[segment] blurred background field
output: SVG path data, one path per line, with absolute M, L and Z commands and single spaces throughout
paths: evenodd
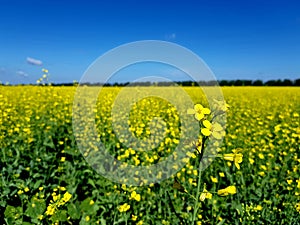
M 192 201 L 173 187 L 173 177 L 158 184 L 150 183 L 141 187 L 131 187 L 112 182 L 97 174 L 84 159 L 76 144 L 72 126 L 72 107 L 76 87 L 26 86 L 6 87 L 0 85 L 0 146 L 1 150 L 0 165 L 0 224 L 172 224 L 188 223 L 192 208 Z M 218 158 L 203 172 L 202 182 L 213 196 L 202 201 L 197 217 L 197 224 L 299 224 L 300 218 L 300 107 L 300 87 L 222 87 L 225 100 L 230 106 L 227 116 L 226 135 L 222 144 L 217 150 L 221 153 L 229 153 L 235 149 L 242 149 L 243 159 L 239 171 L 234 165 Z M 162 154 L 154 153 L 150 156 L 138 155 L 133 151 L 129 152 L 118 141 L 112 130 L 110 112 L 110 107 L 121 88 L 115 87 L 105 87 L 98 103 L 96 121 L 101 138 L 111 149 L 119 160 L 128 160 L 133 164 L 154 163 Z M 157 114 L 152 110 L 167 111 L 166 118 L 173 123 L 167 129 L 173 129 L 164 136 L 160 150 L 172 151 L 177 144 L 177 139 L 180 129 L 176 128 L 179 123 L 176 113 L 163 102 L 154 99 L 139 103 L 130 116 L 132 132 L 136 136 L 147 136 L 149 129 L 144 121 Z M 191 162 L 174 174 L 190 194 L 196 192 L 195 180 L 199 171 Z M 202 93 L 196 87 L 183 87 L 194 102 L 208 106 Z M 219 196 L 216 191 L 233 184 L 237 190 L 236 195 Z M 163 92 L 168 88 L 159 87 Z M 136 113 L 139 109 L 142 113 Z

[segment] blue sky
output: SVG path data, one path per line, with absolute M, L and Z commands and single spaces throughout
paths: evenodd
M 75 80 L 79 80 L 90 64 L 100 56 L 111 49 L 125 43 L 142 40 L 161 40 L 173 42 L 189 49 L 201 57 L 211 69 L 218 80 L 225 79 L 295 79 L 300 78 L 300 1 L 263 1 L 259 0 L 245 1 L 216 1 L 212 0 L 196 1 L 156 1 L 132 1 L 78 1 L 0 0 L 0 80 L 4 83 L 34 83 L 42 75 L 41 68 L 49 69 L 51 82 L 71 82 Z M 32 65 L 27 62 L 27 57 L 42 61 L 43 65 Z M 152 71 L 161 71 L 158 66 Z M 178 76 L 178 80 L 185 77 Z M 144 68 L 149 69 L 149 65 Z

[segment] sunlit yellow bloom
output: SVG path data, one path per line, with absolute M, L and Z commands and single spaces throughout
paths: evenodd
M 201 200 L 199 201 L 204 201 L 206 199 L 211 199 L 212 198 L 212 194 L 210 193 L 205 189 L 204 189 L 199 198 Z
M 254 210 L 257 211 L 261 211 L 263 209 L 261 205 L 256 205 L 258 206 L 254 207 Z
M 219 175 L 221 177 L 225 177 L 225 174 L 222 172 L 220 172 Z
M 132 220 L 135 221 L 137 220 L 138 216 L 134 215 L 133 213 L 132 216 Z
M 47 208 L 46 213 L 46 215 L 53 215 L 55 211 L 55 207 L 53 205 L 49 205 Z
M 198 121 L 202 120 L 206 114 L 207 115 L 211 113 L 210 109 L 206 108 L 205 108 L 200 104 L 196 104 L 193 109 L 188 109 L 187 112 L 189 114 L 193 114 Z
M 214 138 L 219 139 L 221 139 L 224 135 L 224 131 L 222 127 L 219 123 L 215 122 L 216 123 L 211 123 L 210 121 L 206 120 L 203 121 L 204 128 L 201 129 L 201 133 L 205 136 L 210 136 L 211 134 Z
M 261 153 L 259 153 L 258 156 L 260 159 L 264 159 L 264 155 Z
M 68 192 L 66 192 L 63 197 L 62 200 L 64 202 L 68 202 L 71 198 L 72 196 L 73 195 Z
M 236 187 L 234 186 L 228 186 L 227 188 L 218 190 L 218 195 L 222 196 L 226 196 L 230 194 L 232 194 L 230 195 L 236 194 Z
M 140 201 L 141 199 L 141 195 L 136 193 L 136 191 L 133 191 L 131 194 L 130 200 L 131 199 L 135 199 L 133 200 Z
M 141 221 L 138 222 L 137 225 L 142 225 L 144 223 L 142 219 Z
M 210 177 L 213 183 L 217 183 L 218 181 L 219 180 L 215 177 L 211 176 Z
M 223 155 L 224 159 L 229 161 L 233 161 L 235 165 L 238 168 L 236 169 L 240 169 L 240 167 L 239 162 L 240 164 L 243 160 L 243 154 L 238 152 L 242 151 L 238 149 L 235 149 L 231 151 L 234 153 L 225 154 Z
M 127 204 L 127 203 L 123 203 L 125 204 L 119 206 L 118 209 L 120 212 L 125 212 L 129 210 L 130 209 L 130 205 Z
M 295 205 L 297 211 L 300 213 L 300 202 Z

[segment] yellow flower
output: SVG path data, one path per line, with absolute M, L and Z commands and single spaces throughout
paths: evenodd
M 20 190 L 16 193 L 19 195 L 23 194 L 25 192 L 22 190 Z
M 258 156 L 260 159 L 264 159 L 264 155 L 261 153 L 259 153 Z
M 300 213 L 300 203 L 297 203 L 295 206 L 297 211 Z
M 50 204 L 47 208 L 46 213 L 46 215 L 53 215 L 55 211 L 55 206 L 51 205 Z
M 140 201 L 141 199 L 141 195 L 136 193 L 136 191 L 133 191 L 131 194 L 130 200 L 133 199 L 137 201 Z
M 199 199 L 201 200 L 199 201 L 204 201 L 206 199 L 211 199 L 212 198 L 212 194 L 210 193 L 209 193 L 205 188 L 201 194 Z
M 219 176 L 221 177 L 225 177 L 225 174 L 223 172 L 219 172 Z
M 250 158 L 249 157 L 249 161 L 251 165 L 254 163 L 254 160 Z
M 254 210 L 257 211 L 261 211 L 263 209 L 261 205 L 256 205 L 258 206 L 254 207 Z
M 61 162 L 65 162 L 66 158 L 67 157 L 61 157 Z
M 72 196 L 73 195 L 68 192 L 66 192 L 63 197 L 62 200 L 64 203 L 68 202 L 71 198 Z
M 228 104 L 224 101 L 219 101 L 214 99 L 215 104 L 217 109 L 223 112 L 229 111 L 227 110 L 230 108 L 229 104 Z
M 203 121 L 204 128 L 201 129 L 201 133 L 205 136 L 210 136 L 211 134 L 214 138 L 219 139 L 221 139 L 224 135 L 224 131 L 222 127 L 219 123 L 215 122 L 216 123 L 211 123 L 210 121 L 206 120 Z
M 85 219 L 85 221 L 90 221 L 90 216 L 86 216 Z
M 213 183 L 218 183 L 218 179 L 212 176 L 210 176 L 211 179 Z
M 142 225 L 144 223 L 142 219 L 141 221 L 138 222 L 137 225 Z
M 43 215 L 39 214 L 41 215 L 38 215 L 38 219 L 41 220 L 43 219 Z
M 234 153 L 224 154 L 224 159 L 229 161 L 233 161 L 235 165 L 238 168 L 236 169 L 240 169 L 240 167 L 239 162 L 240 164 L 243 160 L 243 154 L 238 152 L 242 151 L 237 149 L 231 151 Z
M 205 108 L 200 104 L 196 104 L 193 109 L 188 109 L 187 112 L 189 114 L 193 114 L 195 116 L 196 120 L 200 121 L 201 120 L 205 117 L 203 116 L 210 114 L 210 109 L 206 108 Z
M 261 176 L 265 176 L 265 172 L 263 171 L 261 171 L 257 173 Z
M 92 200 L 90 200 L 89 205 L 94 205 L 94 201 Z
M 232 194 L 230 195 L 236 194 L 236 187 L 234 186 L 228 186 L 227 188 L 218 190 L 218 195 L 222 196 L 226 196 L 230 194 Z
M 130 205 L 127 204 L 127 203 L 123 203 L 125 204 L 119 206 L 118 208 L 119 212 L 125 212 L 129 210 L 130 209 Z
M 135 221 L 137 220 L 137 216 L 133 214 L 132 215 L 132 220 Z
M 25 192 L 29 192 L 29 188 L 27 186 L 24 190 Z

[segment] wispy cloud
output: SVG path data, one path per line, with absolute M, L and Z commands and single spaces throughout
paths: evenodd
M 21 70 L 20 70 L 16 72 L 18 75 L 25 77 L 29 76 L 28 75 L 27 73 Z
M 3 68 L 0 68 L 0 74 L 5 74 L 6 72 L 5 68 L 1 67 Z
M 173 33 L 165 35 L 165 39 L 168 40 L 175 40 L 176 38 L 176 33 Z
M 27 63 L 31 64 L 32 65 L 41 66 L 43 64 L 41 60 L 36 59 L 29 57 L 26 58 Z

